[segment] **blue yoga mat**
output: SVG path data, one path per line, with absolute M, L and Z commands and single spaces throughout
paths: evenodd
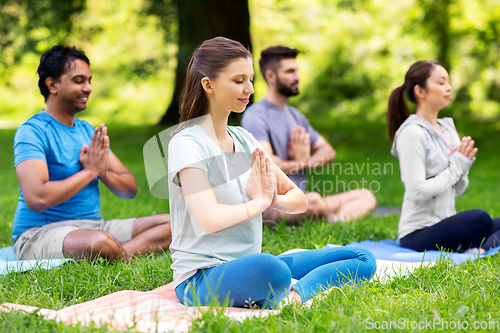
M 368 240 L 356 243 L 352 243 L 345 246 L 352 246 L 364 248 L 370 250 L 374 255 L 376 259 L 409 262 L 435 262 L 439 260 L 449 260 L 456 264 L 461 264 L 468 260 L 472 260 L 496 254 L 500 249 L 499 247 L 494 248 L 481 255 L 477 255 L 452 252 L 442 252 L 435 250 L 420 252 L 410 249 L 401 247 L 398 241 L 390 239 L 386 239 L 378 242 Z M 325 247 L 333 246 L 335 245 L 328 245 Z
M 38 268 L 49 269 L 59 266 L 64 263 L 69 261 L 74 262 L 74 260 L 65 258 L 59 259 L 51 259 L 29 260 L 18 260 L 13 247 L 0 248 L 0 274 L 7 274 L 13 272 L 23 272 L 34 268 Z

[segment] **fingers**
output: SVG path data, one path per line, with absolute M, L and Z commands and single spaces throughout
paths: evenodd
M 478 150 L 478 148 L 474 148 L 471 153 L 468 157 L 469 159 L 473 159 L 476 155 Z
M 101 123 L 96 129 L 95 128 L 94 134 L 91 140 L 90 147 L 88 148 L 97 149 L 104 149 L 104 137 L 107 136 L 107 127 L 105 127 L 105 125 Z
M 264 158 L 264 153 L 261 151 L 259 151 L 259 153 L 258 157 L 260 161 L 260 174 L 261 176 L 265 176 L 266 174 L 266 164 Z
M 273 170 L 271 165 L 271 161 L 270 158 L 266 158 L 265 161 L 266 173 L 265 173 L 268 178 L 271 177 Z
M 101 124 L 100 127 L 102 128 L 101 131 L 101 136 L 100 147 L 102 150 L 106 150 L 106 137 L 107 139 L 107 146 L 109 149 L 109 138 L 107 135 L 107 127 L 104 126 L 104 124 Z
M 109 150 L 110 143 L 109 136 L 105 135 L 107 136 L 104 136 L 103 141 L 103 153 L 106 154 Z
M 461 141 L 460 146 L 459 144 L 458 151 L 462 153 L 464 153 L 463 152 L 465 148 L 469 143 L 471 141 L 471 137 L 469 136 L 464 136 Z
M 83 144 L 83 145 L 80 151 L 80 161 L 87 152 L 88 150 L 88 148 L 87 144 Z
M 471 138 L 470 136 L 464 136 L 462 139 L 457 151 L 465 156 L 470 159 L 474 158 L 476 156 L 478 149 L 474 147 L 475 142 Z
M 273 164 L 270 158 L 268 156 L 266 159 L 266 164 L 268 181 L 273 185 L 275 191 L 277 186 L 276 185 L 277 181 Z
M 303 142 L 308 145 L 310 145 L 310 134 L 306 132 L 304 132 L 304 138 Z
M 474 147 L 474 141 L 472 140 L 470 140 L 465 147 L 464 150 L 463 154 L 468 157 L 471 153 Z
M 99 145 L 100 139 L 101 133 L 102 135 L 102 130 L 100 126 L 96 128 L 92 137 L 91 142 L 89 147 L 91 148 L 95 148 Z

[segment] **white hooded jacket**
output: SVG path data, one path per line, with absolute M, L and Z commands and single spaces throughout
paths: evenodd
M 455 152 L 450 156 L 446 144 L 438 132 L 431 124 L 421 117 L 413 114 L 403 123 L 395 134 L 391 154 L 399 159 L 402 180 L 405 191 L 401 215 L 398 228 L 398 238 L 400 239 L 413 232 L 433 225 L 446 218 L 456 214 L 455 205 L 455 197 L 461 196 L 468 187 L 468 171 L 475 159 L 471 160 L 459 152 Z M 461 141 L 451 118 L 437 119 L 450 145 L 458 147 Z

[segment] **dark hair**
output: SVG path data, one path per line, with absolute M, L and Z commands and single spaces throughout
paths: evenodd
M 261 52 L 261 57 L 259 61 L 260 70 L 265 80 L 265 72 L 269 69 L 276 73 L 277 66 L 279 62 L 283 59 L 287 59 L 296 58 L 300 51 L 297 49 L 293 49 L 288 47 L 282 46 L 274 46 L 268 48 Z
M 57 80 L 70 69 L 72 62 L 76 59 L 80 59 L 86 62 L 90 67 L 90 62 L 89 60 L 83 51 L 77 50 L 75 46 L 71 47 L 64 45 L 55 45 L 41 56 L 39 66 L 37 70 L 39 77 L 38 85 L 41 93 L 47 102 L 47 100 L 50 94 L 49 90 L 45 83 L 47 78 L 51 77 Z
M 183 123 L 189 120 L 205 115 L 208 107 L 208 102 L 202 86 L 201 81 L 205 76 L 214 81 L 218 77 L 219 73 L 223 71 L 229 66 L 231 62 L 240 59 L 252 58 L 251 52 L 240 43 L 230 39 L 222 37 L 216 37 L 205 41 L 195 50 L 188 66 L 184 90 L 182 94 L 180 109 L 180 126 L 175 130 L 173 134 L 177 133 L 184 127 Z
M 403 92 L 406 91 L 407 97 L 412 103 L 416 104 L 416 100 L 414 92 L 414 87 L 418 85 L 421 89 L 426 89 L 426 82 L 435 66 L 440 66 L 440 62 L 425 60 L 427 61 L 419 61 L 413 64 L 406 73 L 404 84 L 393 90 L 389 98 L 388 106 L 387 119 L 388 131 L 392 142 L 394 138 L 395 133 L 404 121 L 409 117 L 410 113 L 403 96 Z

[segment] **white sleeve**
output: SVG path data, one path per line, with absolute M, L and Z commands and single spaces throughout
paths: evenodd
M 180 171 L 186 168 L 198 168 L 208 174 L 208 158 L 202 151 L 198 141 L 190 137 L 182 136 L 180 132 L 169 142 L 168 149 L 168 174 L 169 178 L 175 185 L 180 186 L 178 174 Z

